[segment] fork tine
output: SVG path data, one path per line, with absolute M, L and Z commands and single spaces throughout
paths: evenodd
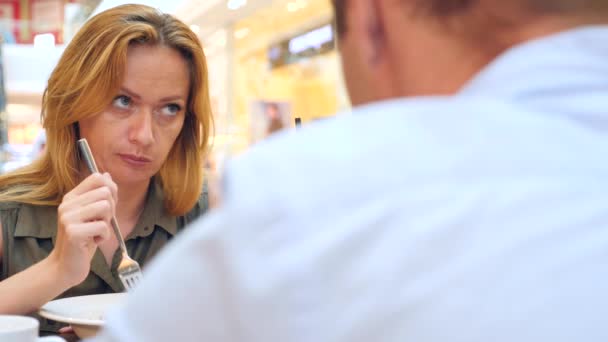
M 123 258 L 117 269 L 120 280 L 127 291 L 132 290 L 139 282 L 142 278 L 142 274 L 141 269 L 139 265 L 136 261 L 132 259 L 125 253 L 123 253 Z
M 131 278 L 123 278 L 123 280 L 126 284 L 126 288 L 129 290 L 134 288 L 135 285 L 134 282 L 132 282 Z
M 131 274 L 119 274 L 120 279 L 124 286 L 126 290 L 131 290 L 135 288 L 135 287 L 139 282 L 141 278 L 141 272 L 135 272 Z

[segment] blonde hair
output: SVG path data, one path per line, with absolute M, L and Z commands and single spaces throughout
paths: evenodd
M 42 156 L 29 165 L 0 177 L 0 201 L 11 201 L 39 205 L 58 205 L 65 194 L 75 187 L 80 180 L 80 161 L 76 146 L 79 120 L 97 115 L 107 107 L 120 88 L 125 69 L 128 47 L 136 44 L 162 45 L 178 50 L 188 63 L 190 70 L 190 89 L 186 115 L 183 127 L 161 169 L 154 178 L 163 188 L 165 207 L 171 215 L 183 215 L 195 205 L 201 193 L 203 182 L 203 159 L 206 152 L 212 120 L 208 88 L 208 72 L 204 52 L 197 36 L 182 22 L 171 16 L 146 5 L 122 5 L 103 12 L 90 19 L 70 42 L 50 77 L 43 98 L 42 120 L 47 136 L 46 150 Z

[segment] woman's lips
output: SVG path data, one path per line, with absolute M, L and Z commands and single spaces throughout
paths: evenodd
M 128 154 L 118 154 L 120 158 L 128 164 L 137 167 L 142 167 L 148 165 L 151 161 L 152 160 L 143 156 L 139 156 Z

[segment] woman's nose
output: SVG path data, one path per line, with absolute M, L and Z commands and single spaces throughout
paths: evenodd
M 153 114 L 151 109 L 145 108 L 140 108 L 136 114 L 132 116 L 130 121 L 129 136 L 129 140 L 140 145 L 148 145 L 154 142 L 153 127 Z

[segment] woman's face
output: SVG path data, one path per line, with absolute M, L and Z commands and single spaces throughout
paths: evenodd
M 187 108 L 190 83 L 189 70 L 186 60 L 176 50 L 162 46 L 135 45 L 129 48 L 124 79 L 121 88 L 105 111 L 91 118 L 79 121 L 81 138 L 87 138 L 100 172 L 109 172 L 117 184 L 134 184 L 146 182 L 159 171 L 183 126 Z

